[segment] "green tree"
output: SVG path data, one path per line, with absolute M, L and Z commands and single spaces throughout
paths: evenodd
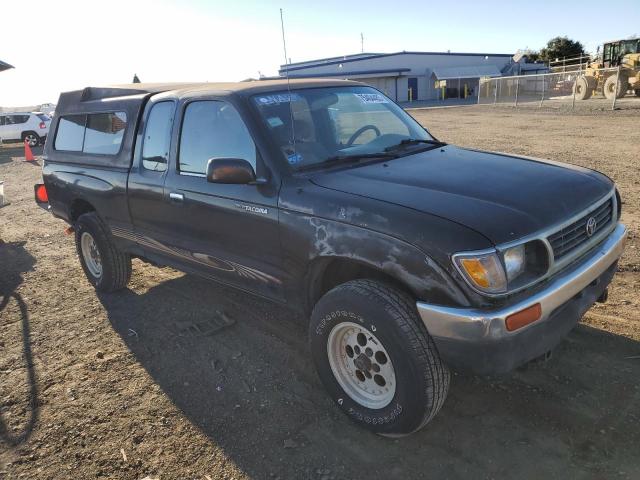
M 540 50 L 540 60 L 547 61 L 554 61 L 558 59 L 577 57 L 586 54 L 584 47 L 579 41 L 575 41 L 565 36 L 563 37 L 558 36 L 549 40 L 546 46 Z
M 523 52 L 526 55 L 528 63 L 534 63 L 541 60 L 540 56 L 540 52 L 528 49 Z

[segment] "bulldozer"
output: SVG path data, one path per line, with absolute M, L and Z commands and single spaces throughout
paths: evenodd
M 594 61 L 590 62 L 577 78 L 573 86 L 576 100 L 588 100 L 595 92 L 602 92 L 607 99 L 620 98 L 627 94 L 627 90 L 633 90 L 636 96 L 640 96 L 640 38 L 635 38 L 604 43 L 601 54 L 599 51 Z M 620 67 L 619 71 L 601 71 L 603 69 Z

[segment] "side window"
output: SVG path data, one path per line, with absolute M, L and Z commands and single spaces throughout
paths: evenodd
M 6 125 L 5 124 L 5 118 L 4 116 L 0 116 L 0 126 Z
M 160 102 L 153 106 L 148 117 L 144 134 L 142 156 L 142 164 L 144 168 L 156 171 L 165 171 L 167 167 L 170 145 L 171 130 L 173 122 L 174 102 Z
M 29 115 L 11 115 L 6 117 L 6 123 L 15 125 L 22 124 L 27 122 L 29 118 Z
M 65 151 L 78 152 L 82 151 L 85 127 L 86 119 L 86 115 L 69 115 L 60 118 L 57 130 L 54 146 L 56 150 Z
M 105 155 L 116 155 L 119 151 L 127 124 L 126 114 L 122 112 L 67 115 L 60 117 L 54 144 L 54 148 L 61 151 L 80 152 Z
M 247 160 L 255 169 L 257 153 L 255 145 L 245 125 L 237 111 L 230 104 L 220 101 L 196 101 L 187 105 L 182 125 L 179 153 L 179 168 L 181 172 L 205 174 L 208 160 L 212 158 L 239 158 Z
M 126 115 L 123 111 L 122 112 L 106 113 L 92 114 L 88 115 L 87 120 L 83 151 L 84 153 L 114 155 L 119 152 L 127 122 Z

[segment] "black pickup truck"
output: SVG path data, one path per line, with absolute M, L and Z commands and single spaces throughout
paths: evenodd
M 612 180 L 592 170 L 541 160 L 460 148 L 439 141 L 381 92 L 361 83 L 335 80 L 286 80 L 215 84 L 139 84 L 87 89 L 61 94 L 43 159 L 43 184 L 35 185 L 36 200 L 73 228 L 79 258 L 88 279 L 100 292 L 125 288 L 131 275 L 131 257 L 203 276 L 293 308 L 310 317 L 309 348 L 320 377 L 334 401 L 356 422 L 382 435 L 405 435 L 422 427 L 440 410 L 449 389 L 449 367 L 485 374 L 506 372 L 549 351 L 563 339 L 595 301 L 604 301 L 625 242 L 626 229 L 619 221 L 621 200 Z

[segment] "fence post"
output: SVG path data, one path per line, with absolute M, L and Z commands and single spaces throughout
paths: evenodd
M 517 76 L 516 79 L 516 83 L 515 100 L 515 107 L 519 106 L 518 105 L 518 101 L 519 83 L 519 76 Z
M 618 93 L 618 86 L 620 82 L 620 75 L 621 65 L 619 64 L 618 66 L 615 87 L 615 89 L 612 104 L 612 110 L 615 110 L 616 106 L 616 101 Z
M 496 79 L 495 78 L 496 82 L 494 89 L 494 106 L 497 102 L 498 90 L 498 80 L 500 79 Z
M 541 107 L 544 100 L 545 88 L 545 76 L 543 73 L 542 78 L 542 95 L 541 100 L 539 105 L 539 109 Z
M 575 78 L 573 84 L 572 91 L 573 89 L 572 102 L 572 110 L 576 109 L 575 108 L 575 102 L 576 90 L 576 86 L 578 78 L 579 78 L 577 74 L 576 73 Z

